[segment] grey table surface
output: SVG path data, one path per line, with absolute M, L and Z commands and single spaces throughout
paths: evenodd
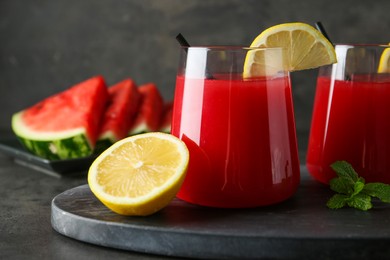
M 172 259 L 170 258 L 161 256 L 144 254 L 98 246 L 72 239 L 62 235 L 55 231 L 51 225 L 51 202 L 54 197 L 67 190 L 79 185 L 86 184 L 86 174 L 77 174 L 60 178 L 45 174 L 15 163 L 13 158 L 0 154 L 0 259 L 92 259 L 96 260 L 105 259 Z
M 176 200 L 164 210 L 153 217 L 139 220 L 144 227 L 165 229 L 169 232 L 170 225 L 182 229 L 190 226 L 188 221 L 199 224 L 199 220 L 205 221 L 201 228 L 207 227 L 207 217 L 226 217 L 216 229 L 220 229 L 224 224 L 228 231 L 244 234 L 244 239 L 263 237 L 255 242 L 259 247 L 266 246 L 266 250 L 276 252 L 271 254 L 262 254 L 266 258 L 332 259 L 349 258 L 364 258 L 388 259 L 390 252 L 390 206 L 379 204 L 372 210 L 365 212 L 349 209 L 333 211 L 325 207 L 326 200 L 333 194 L 327 187 L 316 182 L 303 170 L 301 186 L 293 197 L 287 201 L 274 206 L 249 210 L 216 210 L 182 204 Z M 51 202 L 56 196 L 86 183 L 86 173 L 81 173 L 59 177 L 54 177 L 18 164 L 10 157 L 0 153 L 0 195 L 1 199 L 0 224 L 0 259 L 107 259 L 111 258 L 122 259 L 173 259 L 169 256 L 140 253 L 134 251 L 117 249 L 87 243 L 62 235 L 51 227 Z M 243 221 L 243 227 L 254 229 L 245 235 L 235 221 L 229 222 L 235 214 Z M 259 222 L 259 227 L 244 221 L 268 220 L 267 224 Z M 181 244 L 186 244 L 191 251 L 190 239 L 187 244 L 183 235 Z M 121 221 L 117 216 L 108 216 L 109 222 L 111 218 Z M 256 235 L 256 229 L 265 233 Z M 173 210 L 179 206 L 180 210 Z

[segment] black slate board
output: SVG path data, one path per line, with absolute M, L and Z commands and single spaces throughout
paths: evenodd
M 351 209 L 330 210 L 325 205 L 328 198 L 333 194 L 328 187 L 317 182 L 308 176 L 306 169 L 302 167 L 302 181 L 297 193 L 289 200 L 273 206 L 249 209 L 221 209 L 202 207 L 189 204 L 175 198 L 167 207 L 152 216 L 144 217 L 126 217 L 111 212 L 95 198 L 87 185 L 76 187 L 56 196 L 52 202 L 52 227 L 58 232 L 68 237 L 98 245 L 146 253 L 173 256 L 203 258 L 313 258 L 321 259 L 334 258 L 388 258 L 390 251 L 390 206 L 378 203 L 368 212 Z

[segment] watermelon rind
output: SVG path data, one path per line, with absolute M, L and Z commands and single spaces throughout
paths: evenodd
M 93 153 L 93 147 L 87 137 L 86 129 L 82 128 L 77 128 L 64 131 L 48 132 L 34 131 L 24 124 L 22 117 L 23 111 L 13 114 L 12 121 L 12 129 L 24 147 L 33 154 L 49 160 L 56 160 L 71 159 L 89 156 Z
M 94 152 L 95 154 L 99 154 L 108 148 L 118 140 L 114 133 L 111 131 L 107 131 L 102 135 L 100 136 L 96 143 Z
M 109 139 L 99 139 L 96 144 L 94 152 L 94 154 L 98 155 L 110 147 L 114 142 L 113 142 Z
M 171 133 L 171 125 L 167 125 L 169 126 L 165 126 L 159 129 L 161 130 L 158 131 L 165 133 Z
M 141 123 L 140 123 L 135 126 L 130 130 L 129 135 L 130 136 L 138 134 L 150 132 L 152 131 L 148 126 L 145 121 Z
M 100 141 L 106 140 L 112 143 L 116 142 L 117 140 L 118 142 L 118 139 L 115 134 L 111 131 L 106 131 L 104 134 L 100 135 L 99 139 L 97 140 Z

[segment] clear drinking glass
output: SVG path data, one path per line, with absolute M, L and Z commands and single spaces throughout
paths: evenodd
M 239 47 L 190 47 L 181 49 L 181 57 L 177 76 L 172 124 L 172 134 L 182 139 L 190 150 L 189 168 L 184 182 L 177 196 L 188 202 L 206 206 L 232 208 L 251 207 L 273 204 L 287 199 L 296 191 L 300 177 L 290 78 L 288 72 L 275 69 L 275 63 L 283 64 L 284 50 L 279 48 L 271 49 L 255 49 Z M 249 51 L 262 51 L 267 58 L 260 66 L 267 76 L 243 78 L 243 69 L 246 56 Z M 268 59 L 273 66 L 268 66 Z
M 338 63 L 320 68 L 317 84 L 306 163 L 309 171 L 316 179 L 324 183 L 328 183 L 330 179 L 336 177 L 335 173 L 331 170 L 330 165 L 336 161 L 344 160 L 350 163 L 359 174 L 369 182 L 381 182 L 390 183 L 390 74 L 385 65 L 382 54 L 389 51 L 389 45 L 335 45 Z

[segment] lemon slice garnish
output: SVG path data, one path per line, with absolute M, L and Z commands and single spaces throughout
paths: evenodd
M 275 56 L 281 54 L 270 54 L 266 51 L 256 50 L 249 50 L 245 60 L 243 76 L 246 78 L 267 75 L 278 70 L 294 71 L 315 68 L 325 65 L 334 63 L 337 61 L 334 47 L 320 32 L 310 25 L 303 23 L 285 23 L 268 28 L 255 38 L 250 47 L 255 47 L 274 48 L 279 47 L 284 49 L 285 53 L 283 58 L 279 58 Z
M 387 48 L 386 47 L 381 55 L 378 68 L 378 73 L 390 73 L 390 47 Z M 390 43 L 389 44 L 390 46 Z

